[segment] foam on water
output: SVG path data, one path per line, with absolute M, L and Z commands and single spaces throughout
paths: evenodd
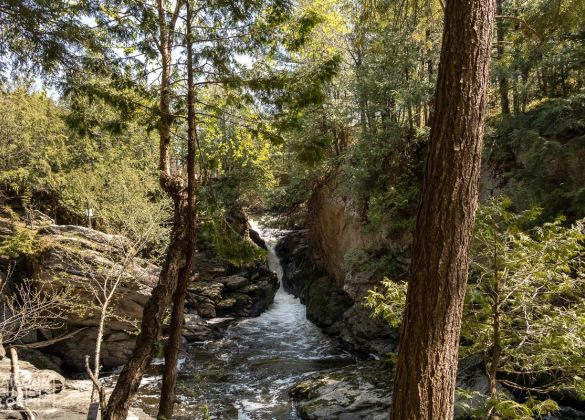
M 206 418 L 204 413 L 207 408 L 214 419 L 297 419 L 293 405 L 288 396 L 288 389 L 295 383 L 314 372 L 354 362 L 352 357 L 340 349 L 336 341 L 322 333 L 320 329 L 306 319 L 305 308 L 298 299 L 284 291 L 282 286 L 276 294 L 274 302 L 260 317 L 240 320 L 232 324 L 220 340 L 192 345 L 179 370 L 178 393 L 181 403 L 177 410 L 177 418 L 192 419 Z M 274 229 L 267 229 L 252 220 L 252 228 L 257 231 L 266 242 L 269 252 L 267 259 L 270 269 L 277 273 L 280 281 L 282 277 L 282 268 L 274 250 L 277 242 L 286 232 Z M 141 392 L 142 404 L 156 406 L 157 379 L 160 387 L 160 378 L 150 378 L 146 380 Z

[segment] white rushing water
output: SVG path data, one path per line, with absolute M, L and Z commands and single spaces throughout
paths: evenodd
M 207 415 L 214 419 L 297 419 L 294 407 L 288 396 L 288 390 L 292 385 L 314 372 L 353 363 L 351 356 L 341 350 L 335 340 L 323 334 L 320 329 L 306 319 L 304 305 L 280 287 L 271 306 L 259 317 L 239 320 L 231 325 L 220 340 L 194 344 L 189 347 L 187 356 L 180 372 L 178 395 L 182 403 L 177 409 L 178 418 L 191 419 L 205 419 Z M 276 272 L 280 281 L 282 277 L 282 268 L 273 248 L 284 231 L 263 228 L 252 222 L 253 229 L 260 233 L 269 248 L 268 261 L 270 269 Z M 150 381 L 143 390 L 142 403 L 155 405 L 154 395 L 161 381 Z

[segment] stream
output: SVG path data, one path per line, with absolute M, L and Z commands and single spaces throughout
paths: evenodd
M 314 372 L 347 365 L 354 362 L 353 356 L 342 350 L 335 340 L 327 336 L 316 326 L 306 319 L 304 305 L 280 287 L 271 306 L 259 317 L 238 320 L 229 326 L 223 338 L 218 340 L 191 344 L 180 362 L 177 395 L 182 404 L 175 406 L 176 419 L 297 419 L 295 408 L 288 395 L 288 388 Z M 160 386 L 160 376 L 155 374 L 144 378 L 140 391 L 139 402 L 146 411 L 155 414 L 158 403 L 157 398 Z M 284 232 L 279 230 L 263 228 L 252 222 L 252 228 L 260 233 L 269 248 L 268 260 L 269 268 L 277 273 L 280 281 L 282 276 L 282 268 L 273 248 Z

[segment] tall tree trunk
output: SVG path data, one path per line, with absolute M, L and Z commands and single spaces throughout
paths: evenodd
M 186 0 L 187 22 L 186 42 L 187 54 L 187 77 L 188 91 L 187 95 L 188 115 L 188 145 L 187 168 L 188 183 L 187 190 L 187 206 L 185 231 L 187 236 L 186 263 L 180 272 L 177 287 L 174 295 L 169 338 L 166 345 L 165 354 L 165 363 L 162 381 L 161 394 L 158 417 L 168 419 L 172 418 L 176 396 L 175 392 L 177 373 L 177 364 L 184 318 L 185 299 L 193 265 L 196 248 L 196 217 L 195 200 L 196 186 L 195 167 L 197 136 L 195 116 L 195 100 L 193 66 L 192 34 L 191 29 L 192 21 L 190 0 Z
M 186 264 L 185 252 L 187 248 L 186 233 L 183 228 L 187 208 L 183 182 L 180 178 L 172 176 L 170 170 L 170 153 L 172 120 L 170 91 L 171 83 L 173 36 L 176 22 L 182 3 L 178 1 L 169 23 L 167 19 L 166 2 L 162 0 L 157 0 L 160 33 L 159 50 L 161 57 L 161 76 L 159 109 L 160 117 L 158 127 L 160 143 L 159 160 L 159 179 L 162 189 L 174 200 L 174 215 L 169 246 L 161 271 L 158 282 L 144 308 L 140 332 L 136 340 L 135 347 L 124 367 L 109 398 L 107 408 L 103 416 L 103 420 L 122 420 L 126 419 L 131 402 L 139 387 L 143 373 L 148 366 L 155 350 L 154 344 L 159 338 L 164 316 L 169 305 L 180 274 Z
M 448 0 L 446 4 L 444 34 L 426 167 L 414 239 L 405 315 L 400 343 L 391 414 L 393 420 L 435 420 L 452 418 L 462 312 L 468 273 L 468 255 L 478 197 L 484 116 L 486 111 L 486 96 L 489 80 L 490 50 L 496 7 L 495 0 Z
M 510 114 L 509 91 L 509 82 L 507 76 L 504 74 L 500 74 L 499 79 L 499 90 L 502 114 Z M 505 23 L 503 19 L 499 19 L 496 26 L 497 36 L 497 55 L 499 60 L 503 59 L 505 48 L 504 42 L 505 38 Z M 503 0 L 497 0 L 497 15 L 503 15 L 502 6 Z

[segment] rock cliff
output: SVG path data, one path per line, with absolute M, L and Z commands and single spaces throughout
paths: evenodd
M 375 287 L 382 278 L 387 267 L 380 267 L 370 263 L 369 258 L 375 259 L 377 255 L 390 255 L 392 268 L 397 276 L 404 276 L 408 265 L 407 250 L 410 241 L 407 235 L 398 236 L 394 233 L 366 231 L 365 224 L 350 197 L 344 194 L 332 176 L 313 193 L 308 221 L 308 229 L 293 231 L 278 243 L 276 251 L 283 265 L 283 288 L 300 298 L 307 306 L 307 317 L 330 333 L 339 336 L 344 343 L 357 352 L 382 354 L 395 349 L 397 334 L 380 321 L 371 319 L 369 309 L 363 307 L 362 303 L 367 291 Z

